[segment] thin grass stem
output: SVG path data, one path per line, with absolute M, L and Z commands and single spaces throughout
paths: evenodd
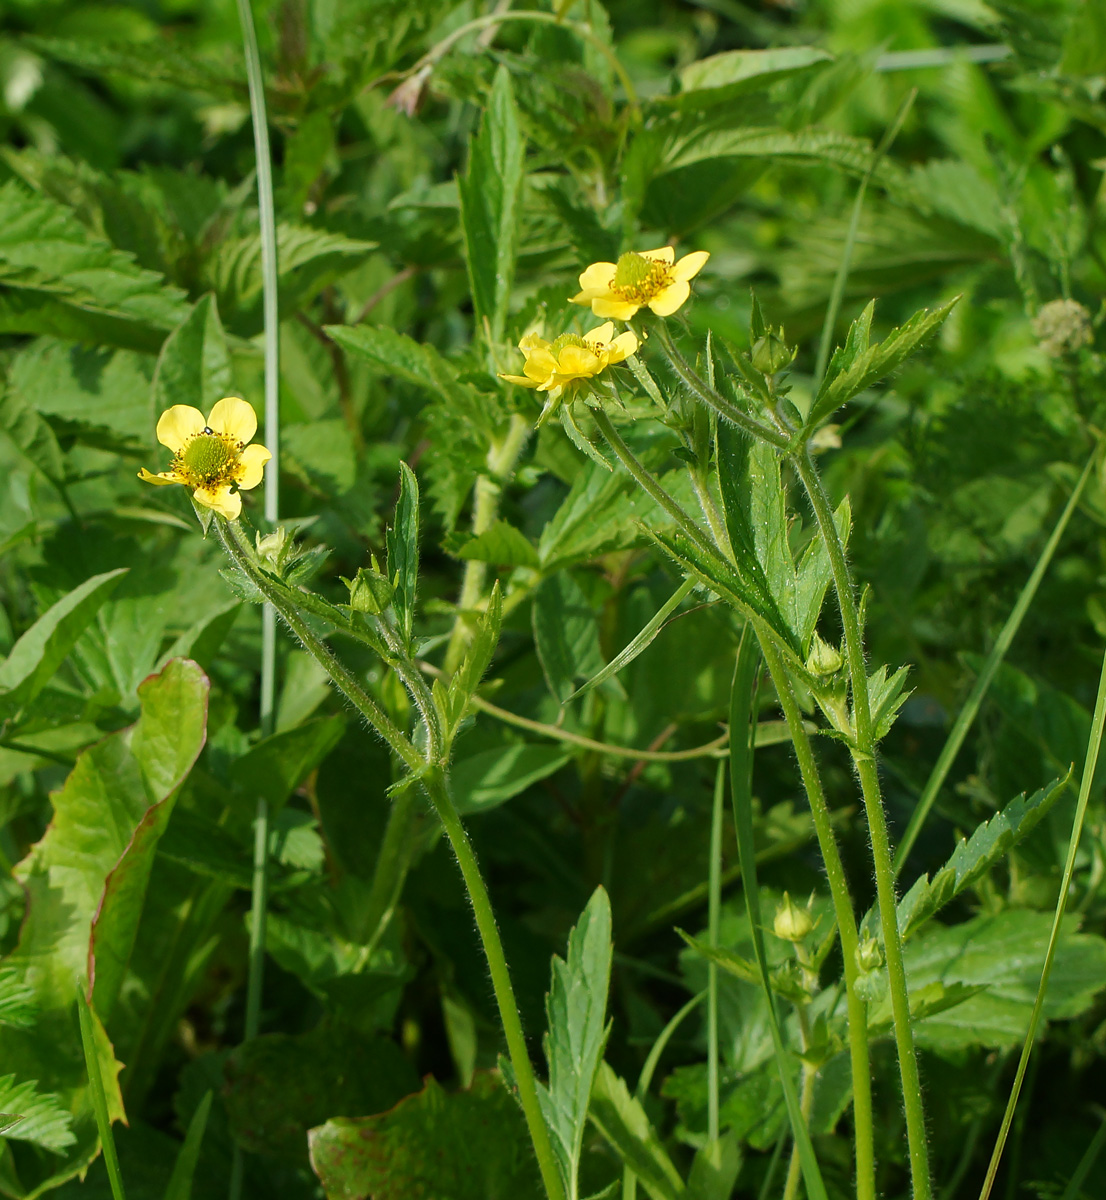
M 991 1192 L 1016 1109 L 1043 1009 L 1044 1000 L 1054 960 L 1075 866 L 1076 858 L 1090 794 L 1106 725 L 1106 656 L 1104 656 L 1091 730 L 1065 866 L 1040 980 L 1015 1077 L 980 1195 L 980 1200 L 988 1200 Z
M 717 766 L 713 799 L 709 855 L 708 940 L 709 947 L 717 948 L 719 941 L 721 893 L 722 841 L 725 788 L 725 761 L 720 761 Z M 708 1100 L 708 1140 L 715 1143 L 719 1136 L 719 1051 L 718 1028 L 718 966 L 712 958 L 708 963 L 707 1006 L 707 1078 Z

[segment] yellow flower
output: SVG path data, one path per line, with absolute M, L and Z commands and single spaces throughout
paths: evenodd
M 253 408 L 242 399 L 231 397 L 217 401 L 206 420 L 199 410 L 187 405 L 176 405 L 163 412 L 155 431 L 159 442 L 174 453 L 169 471 L 154 474 L 143 468 L 138 474 L 141 479 L 157 485 L 181 484 L 192 488 L 195 500 L 230 520 L 237 520 L 242 510 L 240 491 L 254 488 L 262 481 L 265 465 L 273 455 L 262 445 L 248 445 L 256 432 L 257 422 Z
M 566 384 L 596 376 L 610 365 L 619 363 L 636 353 L 639 347 L 638 338 L 630 331 L 613 338 L 614 326 L 610 321 L 580 336 L 569 333 L 562 334 L 551 343 L 535 334 L 526 335 L 518 345 L 526 357 L 523 376 L 504 374 L 500 377 L 512 383 L 557 395 Z
M 648 306 L 656 315 L 664 317 L 675 313 L 690 296 L 690 280 L 702 269 L 710 255 L 703 251 L 693 252 L 676 261 L 671 246 L 639 253 L 629 252 L 621 255 L 617 263 L 601 262 L 591 264 L 579 277 L 581 290 L 571 302 L 590 306 L 596 316 L 628 321 L 642 306 Z

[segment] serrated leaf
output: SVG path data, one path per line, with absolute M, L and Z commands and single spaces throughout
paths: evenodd
M 54 604 L 21 636 L 0 668 L 0 713 L 10 715 L 29 704 L 50 681 L 83 632 L 108 598 L 127 569 L 120 568 L 90 578 Z
M 35 992 L 22 979 L 16 969 L 9 967 L 0 968 L 0 1025 L 6 1025 L 18 1028 L 33 1028 L 35 1017 Z
M 795 624 L 804 656 L 808 653 L 822 607 L 826 591 L 832 578 L 832 569 L 825 541 L 819 536 L 813 536 L 796 569 Z M 851 529 L 851 502 L 846 494 L 835 512 L 834 520 L 843 547 L 847 548 Z
M 916 313 L 902 326 L 894 330 L 881 342 L 871 346 L 867 344 L 872 312 L 871 304 L 852 326 L 845 347 L 836 352 L 812 406 L 807 421 L 807 428 L 812 429 L 851 399 L 883 378 L 908 358 L 921 343 L 938 328 L 958 301 L 957 297 L 932 311 L 922 310 Z
M 43 196 L 29 193 L 21 184 L 11 180 L 0 187 L 0 325 L 0 332 L 46 334 L 149 351 L 158 349 L 166 332 L 181 323 L 188 311 L 181 292 L 166 285 L 161 276 L 138 267 L 132 258 L 91 233 L 66 207 Z
M 688 1180 L 686 1193 L 688 1200 L 730 1200 L 742 1163 L 740 1143 L 731 1132 L 717 1139 L 708 1142 L 697 1151 Z
M 502 599 L 498 582 L 494 585 L 485 611 L 480 618 L 461 665 L 449 685 L 449 701 L 451 710 L 450 735 L 456 728 L 490 663 L 499 640 L 502 617 Z
M 11 440 L 20 453 L 58 489 L 63 487 L 66 472 L 64 457 L 54 432 L 50 425 L 18 391 L 6 386 L 0 396 L 0 428 Z
M 605 1019 L 612 951 L 610 903 L 605 889 L 598 886 L 569 936 L 566 960 L 553 956 L 551 989 L 546 999 L 547 1031 L 542 1041 L 549 1069 L 549 1086 L 538 1085 L 539 1095 L 568 1200 L 577 1200 L 579 1165 L 592 1088 L 609 1032 Z
M 235 784 L 251 799 L 264 798 L 274 813 L 280 810 L 291 794 L 326 757 L 340 740 L 347 724 L 342 713 L 333 716 L 311 720 L 293 728 L 279 731 L 260 741 L 232 764 L 230 774 Z
M 603 666 L 596 615 L 582 589 L 569 573 L 562 571 L 544 580 L 533 595 L 532 624 L 536 649 L 549 690 L 556 699 L 563 702 L 571 695 L 580 676 L 591 676 Z
M 639 1101 L 632 1097 L 624 1081 L 604 1062 L 597 1072 L 591 1100 L 590 1117 L 625 1165 L 632 1170 L 653 1200 L 675 1200 L 686 1193 L 683 1181 L 660 1141 Z
M 889 676 L 887 666 L 881 666 L 868 678 L 869 701 L 874 738 L 877 742 L 886 736 L 893 724 L 900 709 L 909 697 L 910 692 L 904 688 L 909 671 L 907 666 L 901 667 Z
M 216 401 L 227 395 L 231 386 L 231 369 L 229 353 L 215 298 L 209 294 L 197 301 L 189 315 L 167 338 L 159 356 L 152 387 L 155 412 L 159 413 L 176 404 L 189 405 L 207 414 Z
M 30 1142 L 56 1154 L 61 1154 L 75 1143 L 76 1139 L 72 1131 L 72 1114 L 66 1111 L 58 1095 L 37 1092 L 37 1083 L 33 1081 L 17 1083 L 14 1074 L 0 1078 L 0 1132 L 7 1139 Z
M 472 142 L 466 174 L 458 180 L 466 258 L 478 330 L 487 322 L 493 344 L 504 340 L 507 312 L 513 284 L 519 236 L 519 209 L 524 173 L 524 142 L 509 71 L 502 65 L 497 69 L 480 130 Z
M 931 875 L 925 874 L 919 877 L 898 903 L 898 922 L 902 938 L 910 937 L 943 907 L 971 887 L 1033 830 L 1062 795 L 1071 773 L 1028 795 L 1022 793 L 994 816 L 978 825 L 969 838 L 960 840 L 946 864 Z M 878 911 L 873 907 L 862 924 L 866 929 L 879 930 Z
M 701 110 L 730 102 L 736 96 L 769 87 L 779 81 L 824 65 L 834 60 L 831 54 L 815 47 L 799 46 L 766 49 L 725 51 L 693 62 L 679 72 L 680 92 L 673 97 L 661 99 L 658 103 L 685 111 Z
M 412 638 L 419 563 L 419 489 L 416 477 L 405 462 L 400 463 L 400 490 L 392 525 L 387 534 L 387 574 L 394 587 L 393 606 L 404 642 L 409 646 Z
M 521 531 L 503 519 L 497 519 L 490 527 L 478 535 L 460 539 L 455 549 L 446 546 L 460 558 L 505 567 L 523 566 L 536 568 L 540 563 L 537 550 Z
M 516 743 L 481 751 L 454 763 L 451 770 L 450 784 L 459 813 L 483 812 L 494 808 L 520 794 L 535 783 L 553 774 L 571 760 L 571 754 L 563 747 L 532 743 Z

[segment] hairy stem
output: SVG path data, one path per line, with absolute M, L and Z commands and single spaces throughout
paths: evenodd
M 493 988 L 524 1113 L 548 1198 L 552 1200 L 565 1200 L 565 1195 L 540 1103 L 513 987 L 489 896 L 470 841 L 454 805 L 444 778 L 438 770 L 432 770 L 421 780 L 440 820 L 458 861 L 469 896 L 489 967 Z
M 929 1200 L 931 1190 L 922 1093 L 911 1019 L 901 935 L 899 930 L 891 850 L 875 757 L 875 741 L 861 628 L 851 575 L 830 502 L 812 459 L 804 450 L 791 458 L 803 485 L 828 554 L 844 633 L 853 700 L 856 742 L 850 747 L 860 783 L 870 833 L 879 912 L 886 956 L 895 1036 L 902 1083 L 912 1184 L 915 1200 Z

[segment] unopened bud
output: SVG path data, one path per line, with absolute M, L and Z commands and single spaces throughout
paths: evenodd
M 287 553 L 290 537 L 282 525 L 274 531 L 264 535 L 257 533 L 255 539 L 258 557 L 262 563 L 278 574 L 282 573 Z
M 394 586 L 377 567 L 375 561 L 371 570 L 359 569 L 354 581 L 344 580 L 350 592 L 350 607 L 355 611 L 377 615 L 384 611 L 391 603 L 394 593 Z
M 839 651 L 824 640 L 819 634 L 815 631 L 806 663 L 807 668 L 813 675 L 821 677 L 828 677 L 837 673 L 843 665 L 843 658 Z
M 813 922 L 807 909 L 795 906 L 788 893 L 784 892 L 783 899 L 776 912 L 773 924 L 773 931 L 778 938 L 795 943 L 801 942 L 813 929 Z
M 766 375 L 774 375 L 791 363 L 795 356 L 795 351 L 786 345 L 782 327 L 778 331 L 769 330 L 754 342 L 751 355 L 752 364 L 759 371 Z
M 878 970 L 884 964 L 884 957 L 881 945 L 875 938 L 867 937 L 856 946 L 855 956 L 857 967 L 861 972 L 866 974 Z

